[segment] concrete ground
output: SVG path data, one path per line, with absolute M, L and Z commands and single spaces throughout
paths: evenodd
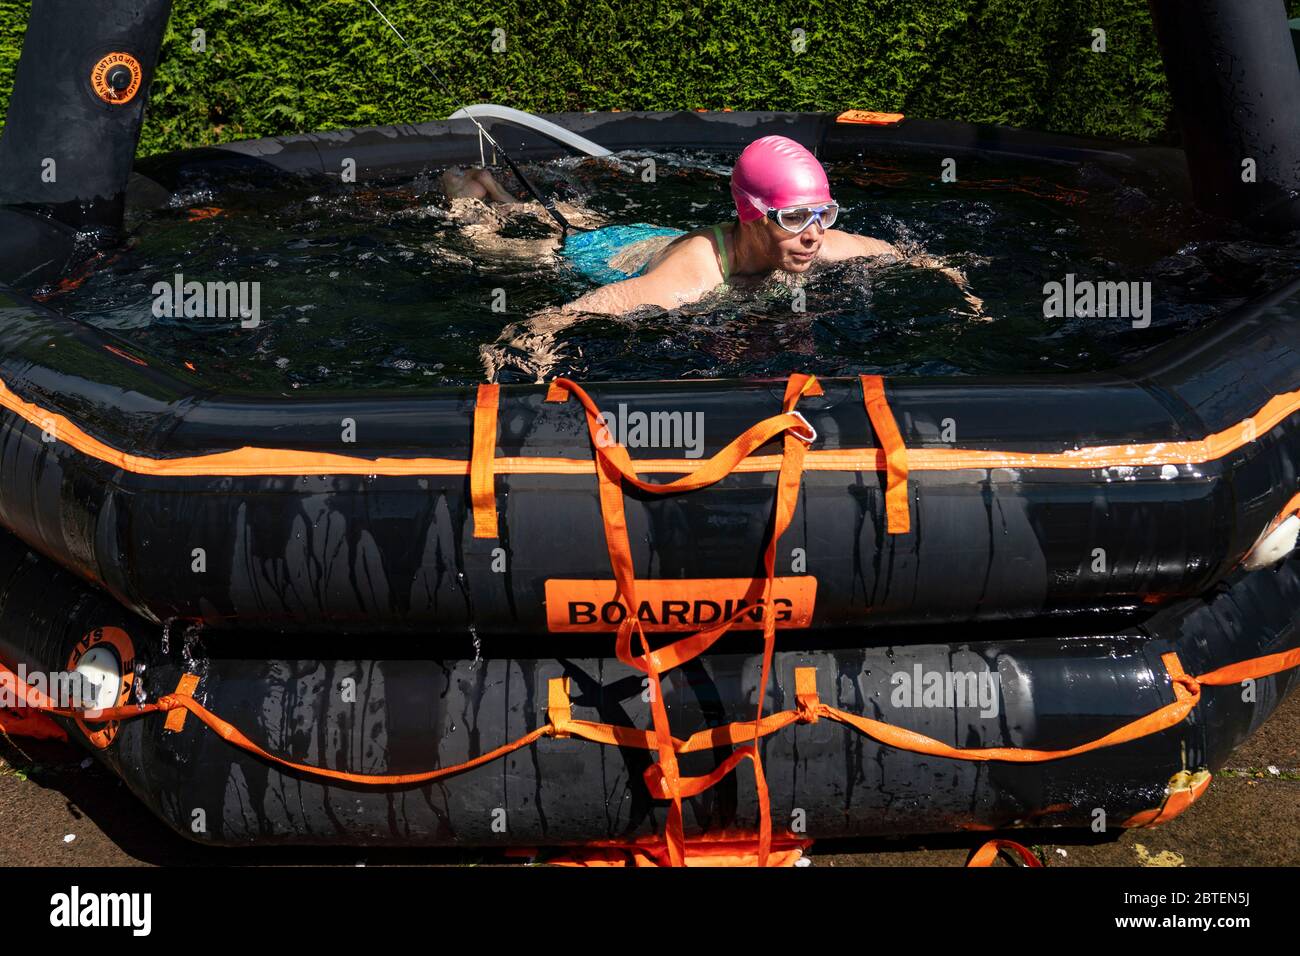
M 476 851 L 370 851 L 358 848 L 276 851 L 215 849 L 188 843 L 165 828 L 112 776 L 75 746 L 0 737 L 0 863 L 7 865 L 136 866 L 220 864 L 457 865 L 513 862 L 500 854 Z M 1008 835 L 1030 846 L 1051 866 L 1300 866 L 1300 708 L 1300 694 L 1293 694 L 1262 728 L 1235 752 L 1227 768 L 1216 775 L 1207 793 L 1188 811 L 1160 828 L 1123 831 L 1117 836 L 1096 837 L 1089 833 L 1046 831 L 1013 833 Z M 816 843 L 809 854 L 813 866 L 962 866 L 978 835 Z

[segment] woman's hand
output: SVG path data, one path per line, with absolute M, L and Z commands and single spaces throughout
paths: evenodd
M 969 283 L 965 275 L 961 270 L 951 267 L 942 267 L 938 271 L 952 281 L 962 293 L 963 297 L 971 307 L 975 316 L 987 318 L 983 314 L 983 300 L 973 294 L 970 290 Z
M 534 313 L 524 320 L 506 325 L 495 344 L 480 346 L 480 355 L 488 381 L 495 381 L 503 369 L 512 367 L 534 376 L 537 384 L 543 384 L 564 356 L 555 341 L 556 334 L 568 325 L 580 320 L 581 316 L 554 308 L 547 308 Z
M 452 167 L 443 172 L 439 179 L 449 199 L 469 198 L 501 203 L 515 202 L 515 198 L 500 185 L 487 168 L 471 169 L 463 169 L 459 167 Z
M 913 255 L 904 260 L 906 264 L 920 268 L 932 268 L 954 283 L 972 310 L 975 317 L 987 319 L 983 312 L 983 300 L 971 293 L 969 282 L 963 271 L 957 268 L 945 265 L 943 260 L 923 253 Z

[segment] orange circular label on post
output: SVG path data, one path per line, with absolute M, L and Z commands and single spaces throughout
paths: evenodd
M 68 674 L 80 672 L 84 681 L 99 678 L 100 683 L 116 680 L 116 687 L 108 685 L 96 703 L 97 707 L 121 707 L 130 704 L 135 678 L 134 646 L 126 631 L 114 626 L 93 629 L 79 641 L 70 655 L 67 667 Z M 91 744 L 100 749 L 106 748 L 117 734 L 119 721 L 88 721 L 77 715 L 76 722 Z
M 142 79 L 142 70 L 138 61 L 130 54 L 123 52 L 113 52 L 104 56 L 96 63 L 91 72 L 91 82 L 96 95 L 105 102 L 116 105 L 120 105 L 130 102 L 139 91 Z M 119 89 L 109 82 L 112 71 L 119 66 L 129 71 L 130 81 L 126 87 Z

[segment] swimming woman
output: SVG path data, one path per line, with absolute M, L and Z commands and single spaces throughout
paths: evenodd
M 820 162 L 800 144 L 783 136 L 766 136 L 748 145 L 732 170 L 731 189 L 739 220 L 690 231 L 642 224 L 606 226 L 570 235 L 561 248 L 556 237 L 539 240 L 519 240 L 538 253 L 556 251 L 580 272 L 603 286 L 562 307 L 566 312 L 619 314 L 647 304 L 670 308 L 694 302 L 721 284 L 766 278 L 777 272 L 798 275 L 820 263 L 860 257 L 888 256 L 920 266 L 940 269 L 967 293 L 969 303 L 978 310 L 979 300 L 969 295 L 965 277 L 930 256 L 906 256 L 889 242 L 832 229 L 840 207 L 831 199 L 828 181 Z M 449 198 L 486 201 L 488 213 L 460 215 L 486 224 L 526 212 L 537 214 L 539 204 L 519 202 L 484 169 L 452 169 L 443 173 L 441 182 Z M 600 220 L 594 212 L 563 203 L 560 210 L 577 226 Z M 543 214 L 537 217 L 553 226 L 553 221 Z
M 744 149 L 733 169 L 730 185 L 738 219 L 688 232 L 645 224 L 607 226 L 570 235 L 558 253 L 579 271 L 603 285 L 560 308 L 544 310 L 504 330 L 500 341 L 533 356 L 529 370 L 541 378 L 555 365 L 554 333 L 586 314 L 620 315 L 646 305 L 673 308 L 697 301 L 721 285 L 752 285 L 774 276 L 793 279 L 821 263 L 878 256 L 940 271 L 956 284 L 977 316 L 981 313 L 982 301 L 970 293 L 964 274 L 927 255 L 905 256 L 896 246 L 882 240 L 833 229 L 840 206 L 832 199 L 825 171 L 814 155 L 792 139 L 776 135 L 759 138 Z M 484 346 L 483 355 L 489 376 L 494 376 L 503 361 L 499 346 Z M 479 178 L 466 183 L 466 188 L 492 195 L 492 187 Z
M 889 242 L 832 229 L 840 208 L 831 196 L 825 171 L 813 154 L 792 139 L 768 135 L 749 144 L 734 166 L 730 186 L 738 219 L 686 233 L 681 232 L 652 252 L 639 269 L 564 306 L 563 312 L 622 313 L 646 304 L 672 308 L 696 301 L 722 284 L 743 284 L 779 273 L 800 275 L 819 263 L 859 257 L 889 256 L 904 259 L 900 251 Z M 597 245 L 606 229 L 571 236 L 562 254 L 572 260 L 580 260 L 588 245 Z

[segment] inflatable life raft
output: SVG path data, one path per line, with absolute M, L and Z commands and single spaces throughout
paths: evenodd
M 760 860 L 780 837 L 915 833 L 1041 825 L 1137 827 L 1166 820 L 1191 804 L 1231 752 L 1294 688 L 1300 663 L 1297 440 L 1300 370 L 1295 281 L 1133 364 L 1104 374 L 1006 379 L 824 379 L 806 373 L 771 382 L 580 383 L 451 389 L 417 395 L 260 397 L 231 393 L 8 291 L 0 292 L 0 564 L 0 720 L 83 741 L 178 833 L 214 843 L 500 845 L 664 840 L 667 860 L 681 863 L 692 836 L 757 830 Z M 58 276 L 72 260 L 74 227 L 120 225 L 123 205 L 165 201 L 169 187 L 206 168 L 330 176 L 347 156 L 364 177 L 479 159 L 479 140 L 465 121 L 290 137 L 159 157 L 128 182 L 143 102 L 168 10 L 166 0 L 63 0 L 34 10 L 0 151 L 0 278 Z M 835 161 L 877 146 L 1159 167 L 1170 154 L 1018 131 L 846 114 L 617 114 L 555 118 L 608 147 L 738 149 L 760 134 L 785 133 Z M 1190 152 L 1193 185 L 1213 191 L 1224 156 L 1259 155 L 1259 190 L 1234 187 L 1216 198 L 1262 222 L 1294 222 L 1296 134 L 1272 110 L 1292 108 L 1295 74 L 1274 70 L 1250 110 L 1233 109 L 1232 91 L 1260 92 L 1252 49 L 1283 42 L 1264 20 L 1228 4 L 1200 30 L 1181 30 L 1180 6 L 1156 0 L 1157 25 L 1170 60 L 1219 71 L 1234 150 Z M 122 51 L 111 67 L 134 93 L 84 88 L 104 57 Z M 55 139 L 63 150 L 58 184 L 29 181 Z M 547 160 L 560 150 L 528 132 L 514 155 Z M 1205 43 L 1236 51 L 1232 58 L 1204 56 Z M 53 677 L 79 676 L 71 699 Z
M 255 399 L 177 393 L 177 380 L 123 343 L 11 297 L 0 315 L 0 520 L 24 542 L 5 536 L 0 647 L 9 693 L 95 747 L 140 797 L 181 833 L 217 842 L 552 843 L 629 840 L 666 832 L 679 860 L 691 835 L 793 822 L 813 836 L 1044 824 L 1133 826 L 1167 819 L 1202 792 L 1211 773 L 1297 682 L 1297 486 L 1297 325 L 1288 309 L 1300 279 L 1136 364 L 1102 376 L 1019 380 L 823 380 L 800 374 L 780 383 L 485 387 L 411 399 Z M 703 455 L 633 455 L 615 439 L 637 409 L 705 415 Z M 19 671 L 93 673 L 101 693 L 93 719 L 16 680 Z M 757 764 L 753 786 L 729 773 L 747 758 Z M 489 653 L 471 658 L 465 635 L 476 628 Z M 943 418 L 956 418 L 963 442 L 943 441 Z M 103 591 L 27 551 L 29 545 Z

